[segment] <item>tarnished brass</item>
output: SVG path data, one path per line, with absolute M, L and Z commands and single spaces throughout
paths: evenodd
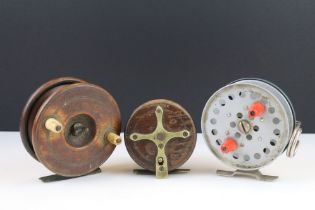
M 110 132 L 107 136 L 107 140 L 112 144 L 116 145 L 120 144 L 122 140 L 121 140 L 120 136 L 116 134 L 111 132 L 111 134 Z
M 178 137 L 182 138 L 186 138 L 190 136 L 190 132 L 188 130 L 184 130 L 176 132 L 170 132 L 166 130 L 165 129 L 163 125 L 163 110 L 161 106 L 157 106 L 156 110 L 155 111 L 157 123 L 156 129 L 151 133 L 149 134 L 134 133 L 130 135 L 130 137 L 133 141 L 148 140 L 152 141 L 157 147 L 158 148 L 158 152 L 156 158 L 156 177 L 159 178 L 163 178 L 167 176 L 168 174 L 168 169 L 167 158 L 165 154 L 165 146 L 168 142 L 174 138 Z

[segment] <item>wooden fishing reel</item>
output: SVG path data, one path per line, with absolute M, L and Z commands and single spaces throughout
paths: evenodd
M 121 127 L 121 120 L 119 108 L 113 97 L 105 90 L 97 86 L 75 78 L 65 77 L 53 80 L 44 84 L 35 91 L 29 99 L 23 111 L 20 123 L 20 134 L 25 148 L 32 157 L 40 162 L 53 172 L 62 176 L 45 177 L 41 180 L 46 181 L 51 181 L 61 179 L 60 177 L 76 177 L 92 173 L 96 170 L 99 170 L 99 166 L 105 162 L 112 153 L 116 145 L 122 141 L 119 136 Z
M 169 172 L 185 172 L 188 170 L 179 170 L 178 168 L 188 160 L 194 149 L 196 142 L 196 130 L 192 118 L 186 110 L 177 103 L 167 100 L 160 99 L 147 102 L 137 108 L 132 114 L 127 124 L 125 132 L 125 143 L 128 151 L 133 160 L 140 166 L 150 172 L 155 172 L 157 178 L 163 178 L 167 176 Z M 135 170 L 136 173 L 144 173 L 147 171 Z
M 301 123 L 296 121 L 295 113 L 292 105 L 285 93 L 272 83 L 258 79 L 243 79 L 232 83 L 220 89 L 212 95 L 206 104 L 203 111 L 201 123 L 203 135 L 209 147 L 216 157 L 228 165 L 237 169 L 236 171 L 226 171 L 218 170 L 216 174 L 224 176 L 233 176 L 238 175 L 255 177 L 257 179 L 270 181 L 276 179 L 276 176 L 272 176 L 262 175 L 258 169 L 270 163 L 283 153 L 286 150 L 287 157 L 293 157 L 299 144 L 299 137 L 302 131 L 301 127 Z

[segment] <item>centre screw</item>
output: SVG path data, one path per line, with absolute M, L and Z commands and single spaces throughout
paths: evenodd
M 239 120 L 238 127 L 239 131 L 245 134 L 248 134 L 251 130 L 252 127 L 249 121 L 245 120 L 241 120 L 240 122 Z

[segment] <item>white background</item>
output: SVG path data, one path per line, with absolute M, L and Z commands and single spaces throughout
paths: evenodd
M 51 183 L 43 183 L 37 178 L 52 174 L 44 166 L 31 158 L 25 150 L 17 132 L 0 132 L 0 209 L 39 209 L 43 210 L 50 209 L 109 209 L 171 209 L 175 210 L 186 209 L 265 209 L 313 209 L 315 198 L 315 135 L 307 134 L 302 134 L 300 147 L 295 158 L 289 159 L 284 154 L 262 170 L 264 174 L 279 175 L 279 179 L 273 182 L 265 182 L 243 177 L 232 178 L 220 177 L 215 174 L 216 169 L 229 169 L 213 156 L 200 135 L 193 155 L 182 168 L 191 168 L 191 172 L 187 174 L 170 175 L 167 179 L 159 180 L 149 175 L 135 175 L 131 170 L 138 167 L 129 156 L 123 144 L 119 145 L 111 156 L 101 168 L 103 172 L 99 174 L 63 181 Z

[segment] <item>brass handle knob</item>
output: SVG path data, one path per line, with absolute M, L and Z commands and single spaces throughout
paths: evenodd
M 114 133 L 110 132 L 107 136 L 107 140 L 112 144 L 117 145 L 121 143 L 122 141 L 120 136 Z

